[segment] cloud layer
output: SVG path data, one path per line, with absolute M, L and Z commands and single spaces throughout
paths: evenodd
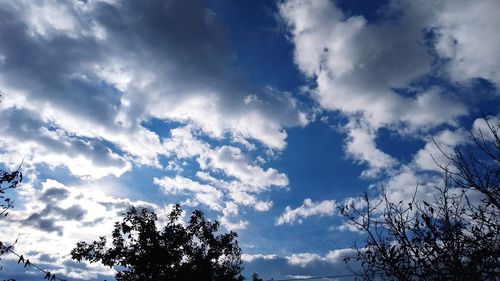
M 287 187 L 288 177 L 274 168 L 262 168 L 248 153 L 281 152 L 286 146 L 286 126 L 305 126 L 309 122 L 299 103 L 291 94 L 265 86 L 256 87 L 245 82 L 245 78 L 233 65 L 226 32 L 217 15 L 206 8 L 201 1 L 82 1 L 62 2 L 48 1 L 6 1 L 0 7 L 1 18 L 0 37 L 0 90 L 4 98 L 0 106 L 2 140 L 1 161 L 11 166 L 17 165 L 24 159 L 25 166 L 35 170 L 43 164 L 51 168 L 64 167 L 73 176 L 86 180 L 94 180 L 109 176 L 119 177 L 137 167 L 143 166 L 174 171 L 179 175 L 155 180 L 166 193 L 178 193 L 178 186 L 197 194 L 184 203 L 194 206 L 201 203 L 220 213 L 231 202 L 241 206 L 252 206 L 259 211 L 269 210 L 273 201 L 258 199 L 258 195 L 274 186 Z M 183 164 L 203 172 L 203 177 L 187 179 L 183 177 Z M 163 124 L 154 128 L 147 125 L 154 121 Z M 170 130 L 170 124 L 177 127 Z

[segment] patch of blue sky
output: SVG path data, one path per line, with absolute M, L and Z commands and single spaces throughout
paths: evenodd
M 36 180 L 35 187 L 39 186 L 43 182 L 50 179 L 58 181 L 66 185 L 76 185 L 82 183 L 82 179 L 79 177 L 72 174 L 66 166 L 60 165 L 52 167 L 44 163 L 38 163 L 36 168 L 37 168 Z
M 174 176 L 174 172 L 147 166 L 138 166 L 134 165 L 132 170 L 124 174 L 117 179 L 120 186 L 122 186 L 126 188 L 128 192 L 132 193 L 130 197 L 134 200 L 141 200 L 161 205 L 180 202 L 182 195 L 165 194 L 160 187 L 154 184 L 153 179 L 156 178 L 161 178 L 165 176 Z
M 282 256 L 290 255 L 294 253 L 307 252 L 312 252 L 324 255 L 330 250 L 344 248 L 352 246 L 353 238 L 363 238 L 360 235 L 345 231 L 340 231 L 339 228 L 342 224 L 342 220 L 339 216 L 335 214 L 331 216 L 312 216 L 303 219 L 302 223 L 275 225 L 275 220 L 282 212 L 276 207 L 264 214 L 256 212 L 248 212 L 244 217 L 249 223 L 249 227 L 243 231 L 239 232 L 240 241 L 242 245 L 249 244 L 244 249 L 245 253 L 252 254 L 276 254 Z
M 343 198 L 349 194 L 355 189 L 361 189 L 367 185 L 365 181 L 360 179 L 359 176 L 365 168 L 356 164 L 351 160 L 346 158 L 343 148 L 344 147 L 345 135 L 335 127 L 332 127 L 328 124 L 318 120 L 303 128 L 292 128 L 287 130 L 288 136 L 288 142 L 286 150 L 283 153 L 274 163 L 282 171 L 288 175 L 290 180 L 291 190 L 289 198 L 286 198 L 286 202 L 299 204 L 305 198 L 310 198 L 314 200 L 318 200 L 336 198 Z M 299 191 L 301 196 L 297 196 Z
M 457 87 L 456 90 L 462 92 L 466 98 L 464 101 L 472 106 L 470 107 L 471 111 L 469 116 L 463 118 L 465 122 L 465 120 L 469 120 L 473 118 L 478 118 L 482 116 L 496 115 L 500 110 L 500 99 L 498 95 L 498 90 L 493 83 L 487 80 L 481 78 L 477 78 L 471 80 L 468 85 L 465 85 L 465 87 Z
M 362 16 L 366 19 L 368 23 L 376 24 L 388 19 L 388 15 L 384 9 L 390 2 L 389 0 L 375 0 L 371 1 L 359 0 L 334 0 L 335 5 L 343 11 L 345 17 L 347 18 L 355 16 Z
M 377 133 L 377 137 L 375 141 L 379 149 L 385 153 L 395 158 L 401 163 L 407 163 L 411 161 L 417 151 L 424 147 L 426 142 L 417 136 L 413 134 L 405 134 L 403 135 L 395 132 L 387 128 L 380 128 Z
M 185 124 L 181 122 L 173 120 L 160 119 L 156 118 L 151 118 L 146 121 L 141 122 L 141 126 L 157 134 L 160 138 L 161 139 L 166 139 L 170 137 L 171 135 L 171 130 L 179 127 L 183 127 Z
M 258 237 L 254 247 L 246 249 L 252 253 L 276 253 L 280 255 L 288 255 L 292 253 L 309 251 L 326 253 L 328 250 L 351 246 L 352 240 L 352 234 L 347 232 L 340 232 L 338 228 L 342 221 L 337 215 L 329 216 L 313 216 L 304 219 L 302 224 L 296 223 L 292 225 L 285 224 L 276 226 L 275 221 L 282 213 L 286 206 L 293 208 L 299 207 L 305 198 L 310 198 L 315 202 L 325 200 L 340 199 L 361 194 L 372 182 L 359 177 L 365 167 L 356 164 L 344 157 L 343 145 L 345 136 L 338 130 L 333 128 L 324 122 L 318 120 L 303 128 L 294 128 L 287 130 L 288 136 L 288 145 L 278 159 L 269 162 L 270 166 L 275 166 L 278 170 L 287 174 L 290 181 L 289 189 L 273 189 L 269 192 L 269 196 L 274 202 L 273 208 L 264 214 L 256 212 L 247 212 L 244 217 L 250 222 L 250 227 L 240 234 L 242 241 Z M 286 237 L 286 245 L 280 242 Z
M 207 3 L 210 10 L 214 11 L 225 24 L 228 32 L 229 41 L 234 53 L 233 65 L 240 71 L 250 85 L 258 86 L 269 85 L 283 91 L 295 91 L 299 86 L 304 84 L 305 79 L 296 68 L 293 61 L 293 47 L 286 37 L 277 18 L 277 3 L 273 1 L 258 0 L 254 1 L 209 0 Z

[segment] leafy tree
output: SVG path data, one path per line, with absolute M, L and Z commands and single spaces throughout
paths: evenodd
M 85 242 L 79 242 L 71 252 L 72 258 L 80 262 L 84 259 L 91 262 L 100 262 L 106 266 L 124 268 L 115 275 L 118 281 L 147 280 L 213 280 L 222 281 L 243 280 L 241 263 L 241 251 L 236 240 L 237 234 L 233 232 L 217 234 L 220 223 L 207 221 L 201 211 L 193 211 L 188 224 L 184 226 L 180 221 L 182 210 L 177 204 L 168 217 L 166 225 L 162 230 L 158 230 L 157 223 L 157 216 L 154 212 L 147 209 L 137 209 L 133 207 L 126 213 L 122 222 L 116 222 L 111 237 L 110 246 L 105 236 L 101 236 L 99 240 L 89 244 Z
M 498 280 L 500 276 L 500 211 L 499 207 L 500 169 L 500 139 L 499 135 L 500 121 L 493 125 L 485 119 L 488 128 L 487 132 L 478 131 L 470 134 L 473 145 L 463 148 L 456 148 L 452 154 L 445 154 L 450 164 L 442 167 L 444 176 L 443 185 L 434 187 L 437 192 L 431 202 L 417 200 L 416 195 L 408 202 L 391 202 L 385 192 L 377 199 L 370 198 L 366 193 L 362 198 L 363 205 L 352 203 L 339 208 L 348 223 L 364 233 L 367 237 L 365 246 L 359 247 L 355 246 L 356 255 L 345 259 L 348 264 L 352 258 L 359 262 L 362 269 L 354 272 L 364 280 Z

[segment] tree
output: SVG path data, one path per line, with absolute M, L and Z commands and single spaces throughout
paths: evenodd
M 186 227 L 179 221 L 182 211 L 179 205 L 176 205 L 169 215 L 165 227 L 160 231 L 157 227 L 157 216 L 154 212 L 144 208 L 138 209 L 133 207 L 126 213 L 122 222 L 116 222 L 111 237 L 111 247 L 107 245 L 108 239 L 104 236 L 90 244 L 80 241 L 71 253 L 72 258 L 79 262 L 86 260 L 92 262 L 100 262 L 105 266 L 125 268 L 116 274 L 116 280 L 122 281 L 143 280 L 212 280 L 222 281 L 243 280 L 241 262 L 241 251 L 236 240 L 237 234 L 233 232 L 216 235 L 220 223 L 207 221 L 201 211 L 194 211 Z
M 491 121 L 484 119 L 487 125 L 487 131 L 471 132 L 472 145 L 462 148 L 457 148 L 450 154 L 443 153 L 449 161 L 449 165 L 440 165 L 444 175 L 442 186 L 435 186 L 436 192 L 431 202 L 418 200 L 416 195 L 408 202 L 391 202 L 384 190 L 378 199 L 370 198 L 366 193 L 362 198 L 363 204 L 348 204 L 339 208 L 348 223 L 364 233 L 367 237 L 366 244 L 361 247 L 355 246 L 356 255 L 345 259 L 347 264 L 354 258 L 362 268 L 354 272 L 364 280 L 480 280 L 498 280 L 500 273 L 500 211 L 499 207 L 500 169 L 500 121 L 493 125 Z

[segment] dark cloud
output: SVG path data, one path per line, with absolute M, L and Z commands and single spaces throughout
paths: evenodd
M 85 227 L 90 226 L 95 226 L 100 224 L 104 222 L 105 218 L 103 217 L 99 217 L 92 221 L 88 222 L 84 222 L 80 223 Z
M 57 258 L 48 254 L 44 254 L 46 253 L 42 254 L 37 258 L 42 262 L 47 263 L 52 263 L 58 260 L 57 259 Z
M 30 102 L 48 102 L 72 115 L 77 115 L 112 126 L 120 101 L 120 93 L 111 87 L 104 87 L 99 77 L 95 76 L 93 67 L 111 57 L 135 60 L 136 66 L 146 65 L 168 75 L 170 81 L 196 81 L 199 86 L 206 85 L 210 80 L 202 77 L 216 76 L 225 70 L 230 57 L 222 27 L 218 24 L 215 16 L 204 9 L 202 1 L 188 0 L 190 1 L 125 1 L 116 6 L 98 1 L 87 4 L 93 6 L 88 13 L 78 14 L 70 2 L 60 4 L 65 6 L 73 18 L 80 21 L 77 28 L 88 29 L 90 24 L 97 22 L 106 32 L 107 39 L 103 42 L 90 35 L 76 34 L 76 36 L 51 30 L 48 35 L 35 33 L 32 27 L 20 19 L 26 18 L 23 9 L 14 5 L 1 5 L 0 13 L 0 52 L 4 57 L 0 70 L 5 83 L 13 88 L 27 90 Z
M 42 117 L 35 112 L 29 110 L 16 108 L 11 108 L 0 112 L 0 132 L 7 138 L 24 142 L 34 142 L 44 148 L 46 153 L 65 154 L 70 157 L 73 158 L 83 155 L 92 161 L 93 165 L 104 167 L 108 166 L 123 167 L 126 165 L 125 160 L 112 153 L 110 149 L 105 146 L 97 140 L 87 140 L 56 131 L 58 128 L 49 123 L 43 121 Z M 53 133 L 49 136 L 47 132 Z
M 35 214 L 31 214 L 23 223 L 29 225 L 30 225 L 38 229 L 48 232 L 56 232 L 60 235 L 64 234 L 63 233 L 63 228 L 60 226 L 55 224 L 55 222 L 53 219 L 49 219 L 43 218 L 40 214 L 36 213 Z
M 1 5 L 0 13 L 0 52 L 4 57 L 0 70 L 3 77 L 2 81 L 14 89 L 23 89 L 28 96 L 29 102 L 48 103 L 63 109 L 69 113 L 79 115 L 100 122 L 108 122 L 113 120 L 114 108 L 119 102 L 119 95 L 110 88 L 103 88 L 99 80 L 85 79 L 94 76 L 90 68 L 93 62 L 99 61 L 102 57 L 100 49 L 94 39 L 83 37 L 72 37 L 68 35 L 54 32 L 47 36 L 41 36 L 34 34 L 32 29 L 25 22 L 19 19 L 25 18 L 18 9 L 8 5 Z M 6 92 L 7 97 L 13 93 Z
M 69 193 L 66 189 L 62 188 L 48 188 L 50 189 L 46 189 L 40 198 L 43 202 L 50 201 L 58 201 L 63 200 L 69 197 Z
M 205 75 L 216 75 L 224 71 L 230 59 L 230 53 L 227 47 L 225 31 L 215 15 L 206 9 L 202 1 L 195 0 L 177 1 L 173 0 L 165 1 L 148 1 L 133 0 L 127 1 L 115 6 L 100 1 L 93 10 L 94 17 L 101 25 L 105 27 L 116 47 L 121 48 L 125 51 L 139 53 L 154 60 L 160 58 L 158 66 L 166 61 L 160 60 L 167 58 L 169 62 L 182 67 L 176 70 L 181 71 L 180 78 L 186 71 L 198 73 Z
M 38 214 L 43 217 L 48 217 L 48 216 L 61 219 L 64 220 L 81 220 L 87 212 L 87 211 L 82 208 L 81 206 L 77 205 L 73 205 L 67 208 L 63 208 L 51 205 L 48 205 Z
M 77 205 L 73 205 L 67 208 L 63 208 L 56 206 L 55 207 L 56 201 L 45 206 L 40 212 L 31 214 L 24 222 L 25 223 L 33 226 L 38 229 L 48 232 L 56 232 L 60 235 L 62 235 L 65 229 L 60 225 L 57 224 L 57 222 L 62 221 L 72 221 L 70 220 L 78 221 L 82 220 L 87 212 L 81 206 Z

